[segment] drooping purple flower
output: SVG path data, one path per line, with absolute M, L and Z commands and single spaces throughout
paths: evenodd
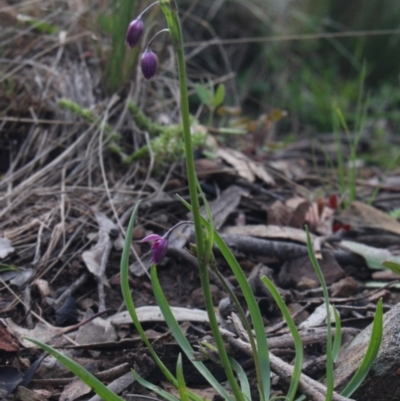
M 132 21 L 129 25 L 126 34 L 126 42 L 129 46 L 131 48 L 135 47 L 139 42 L 142 35 L 144 29 L 144 25 L 143 21 L 139 18 Z
M 141 69 L 143 74 L 145 78 L 149 80 L 150 79 L 156 74 L 158 66 L 158 61 L 157 57 L 155 53 L 148 49 L 143 53 L 143 54 L 141 58 Z
M 168 249 L 168 240 L 166 237 L 162 237 L 156 234 L 151 234 L 142 239 L 140 242 L 151 242 L 151 249 L 153 253 L 152 256 L 152 261 L 154 264 L 158 264 L 162 261 L 166 254 Z

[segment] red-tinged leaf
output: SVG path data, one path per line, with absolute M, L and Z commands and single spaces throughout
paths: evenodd
M 331 194 L 329 197 L 329 202 L 328 200 L 329 205 L 332 209 L 337 210 L 338 208 L 338 198 L 336 194 Z

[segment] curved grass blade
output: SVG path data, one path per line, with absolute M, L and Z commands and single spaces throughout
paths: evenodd
M 182 360 L 181 354 L 180 353 L 178 357 L 176 375 L 178 383 L 178 389 L 181 401 L 189 401 L 188 393 L 183 375 Z
M 383 330 L 383 314 L 382 299 L 380 299 L 377 304 L 376 310 L 371 333 L 370 341 L 367 350 L 361 363 L 358 369 L 350 381 L 345 388 L 340 394 L 346 397 L 350 397 L 354 393 L 364 380 L 372 366 L 373 363 L 378 353 L 382 338 Z
M 241 390 L 246 400 L 251 401 L 251 394 L 250 385 L 246 374 L 242 367 L 235 359 L 231 358 L 230 359 L 231 365 L 237 376 L 239 380 Z
M 278 305 L 287 324 L 293 338 L 295 349 L 295 363 L 291 381 L 289 389 L 286 397 L 285 398 L 290 401 L 294 400 L 295 398 L 300 379 L 303 362 L 303 346 L 301 338 L 296 326 L 292 318 L 288 309 L 281 296 L 277 290 L 274 284 L 265 276 L 261 278 L 261 279 L 268 289 Z
M 73 360 L 58 351 L 47 345 L 39 341 L 29 338 L 25 339 L 35 344 L 41 348 L 56 359 L 62 364 L 66 367 L 72 372 L 87 385 L 93 389 L 96 394 L 106 401 L 124 401 L 123 399 L 113 392 L 102 383 L 94 376 L 83 367 Z
M 176 379 L 159 358 L 155 352 L 143 329 L 137 316 L 135 307 L 130 293 L 128 272 L 129 268 L 129 258 L 134 226 L 135 221 L 140 202 L 138 202 L 133 211 L 131 217 L 126 234 L 123 251 L 121 259 L 120 273 L 121 281 L 121 289 L 125 304 L 133 322 L 142 340 L 146 345 L 155 361 L 165 376 L 173 385 L 177 385 Z
M 335 306 L 333 304 L 333 308 L 335 319 L 335 333 L 332 350 L 332 358 L 334 363 L 336 362 L 339 356 L 341 344 L 342 335 L 341 328 L 341 321 L 340 316 Z
M 133 370 L 132 369 L 132 374 L 137 382 L 144 387 L 162 397 L 168 401 L 180 401 L 179 399 L 161 388 L 146 380 L 142 378 Z
M 151 280 L 154 293 L 157 303 L 161 310 L 165 320 L 173 336 L 185 354 L 197 369 L 209 383 L 220 395 L 224 400 L 232 400 L 232 398 L 220 384 L 217 379 L 216 379 L 202 362 L 193 360 L 193 355 L 194 351 L 188 340 L 186 338 L 174 316 L 166 299 L 159 282 L 157 275 L 157 271 L 154 265 L 151 270 Z
M 328 291 L 325 280 L 318 262 L 315 256 L 309 231 L 306 225 L 307 245 L 308 255 L 322 287 L 323 295 L 327 314 L 326 318 L 327 330 L 326 357 L 326 386 L 327 388 L 326 393 L 326 397 L 325 401 L 331 401 L 333 396 L 334 386 L 333 364 L 331 322 L 330 311 L 329 296 Z
M 269 400 L 270 396 L 270 372 L 269 353 L 265 330 L 263 320 L 258 305 L 244 272 L 229 248 L 217 232 L 215 232 L 214 235 L 215 243 L 223 255 L 233 272 L 236 278 L 244 296 L 250 313 L 256 337 L 257 347 L 257 353 L 254 355 L 255 363 L 258 363 L 260 372 L 259 385 L 262 392 L 261 395 L 264 400 Z
M 154 360 L 166 378 L 174 387 L 178 386 L 177 380 L 164 364 L 158 356 L 147 337 L 137 316 L 135 306 L 130 293 L 129 282 L 129 263 L 130 247 L 132 240 L 134 224 L 139 205 L 138 203 L 132 213 L 128 227 L 121 260 L 121 269 L 120 273 L 121 281 L 121 289 L 125 304 L 137 331 L 145 344 Z M 190 397 L 192 400 L 201 401 L 201 398 L 190 392 Z

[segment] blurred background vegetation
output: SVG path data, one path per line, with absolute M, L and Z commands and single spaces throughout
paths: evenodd
M 282 122 L 281 129 L 287 132 L 327 132 L 332 130 L 332 103 L 338 105 L 350 122 L 354 120 L 362 67 L 366 66 L 367 71 L 364 89 L 370 96 L 368 116 L 382 126 L 384 119 L 392 130 L 397 131 L 400 127 L 400 95 L 399 86 L 400 48 L 400 2 L 396 0 L 302 0 L 298 1 L 282 0 L 180 0 L 179 4 L 183 13 L 190 77 L 195 81 L 230 77 L 226 82 L 228 97 L 232 106 L 242 106 L 246 113 L 256 116 L 273 108 L 280 108 L 289 111 L 289 118 Z M 115 90 L 118 86 L 119 77 L 127 76 L 126 71 L 132 71 L 132 54 L 125 64 L 125 73 L 120 75 L 120 60 L 124 51 L 121 39 L 130 18 L 146 4 L 135 0 L 122 0 L 111 4 L 112 16 L 108 25 L 103 22 L 108 20 L 103 16 L 98 20 L 112 32 L 114 50 L 108 68 L 109 87 Z M 146 18 L 147 26 L 162 24 L 154 11 Z M 344 37 L 324 36 L 336 33 L 349 35 Z M 229 39 L 242 39 L 242 43 L 229 43 Z M 255 43 L 248 38 L 260 38 L 260 42 Z M 382 30 L 393 30 L 385 34 Z M 214 44 L 206 45 L 214 39 Z M 219 38 L 223 44 L 217 44 Z
M 367 110 L 366 129 L 383 144 L 387 134 L 396 135 L 400 127 L 400 102 L 399 79 L 400 55 L 400 1 L 394 0 L 177 0 L 182 13 L 189 77 L 193 86 L 200 82 L 225 83 L 227 95 L 225 105 L 242 108 L 243 114 L 253 119 L 274 109 L 287 110 L 287 117 L 280 121 L 277 135 L 332 133 L 332 106 L 339 107 L 352 131 L 357 117 L 356 105 L 360 90 L 361 70 L 366 67 L 365 79 L 362 83 Z M 128 23 L 151 1 L 127 0 L 79 0 L 57 1 L 47 0 L 36 8 L 26 1 L 25 12 L 38 20 L 43 17 L 48 25 L 35 26 L 52 34 L 50 14 L 56 9 L 69 16 L 77 15 L 78 20 L 72 29 L 92 30 L 97 39 L 92 44 L 102 70 L 101 91 L 106 95 L 126 92 L 131 82 L 137 82 L 137 64 L 141 49 L 129 50 L 123 41 Z M 145 15 L 146 30 L 142 47 L 154 32 L 164 27 L 164 22 L 156 6 Z M 170 65 L 161 71 L 166 79 L 173 77 L 170 52 L 164 36 L 155 46 L 161 62 Z M 191 99 L 194 112 L 200 103 L 200 99 L 194 94 Z M 157 90 L 157 97 L 171 95 L 170 90 Z M 2 1 L 1 5 L 25 3 L 21 1 Z

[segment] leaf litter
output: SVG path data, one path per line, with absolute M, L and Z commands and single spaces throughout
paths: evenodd
M 123 307 L 119 286 L 119 264 L 122 242 L 129 212 L 139 199 L 143 200 L 138 221 L 139 225 L 132 248 L 132 265 L 130 283 L 135 304 L 148 333 L 169 365 L 174 367 L 178 350 L 161 318 L 142 261 L 146 247 L 137 243 L 145 234 L 162 233 L 179 221 L 187 219 L 187 211 L 174 197 L 175 192 L 186 197 L 187 191 L 182 160 L 167 164 L 157 171 L 149 157 L 126 166 L 107 148 L 111 137 L 94 121 L 90 122 L 58 106 L 59 99 L 67 99 L 89 110 L 121 134 L 123 146 L 132 151 L 146 145 L 146 136 L 126 112 L 131 98 L 151 114 L 152 101 L 132 91 L 118 98 L 100 94 L 101 70 L 90 53 L 94 45 L 88 32 L 79 31 L 74 35 L 42 35 L 32 29 L 16 47 L 6 46 L 4 57 L 11 62 L 5 69 L 0 85 L 10 78 L 15 82 L 15 98 L 0 100 L 9 105 L 7 115 L 0 112 L 2 143 L 7 150 L 8 164 L 1 167 L 0 192 L 0 256 L 3 265 L 16 267 L 16 272 L 0 272 L 0 313 L 4 318 L 0 326 L 0 371 L 9 374 L 10 379 L 1 388 L 4 394 L 14 391 L 24 375 L 37 362 L 38 349 L 22 337 L 32 337 L 60 348 L 77 347 L 73 357 L 115 386 L 119 393 L 140 391 L 129 374 L 129 368 L 143 364 L 142 375 L 150 380 L 160 380 Z M 324 357 L 324 316 L 318 317 L 320 326 L 311 330 L 306 326 L 323 304 L 321 289 L 311 271 L 304 242 L 304 224 L 308 224 L 319 250 L 320 263 L 328 279 L 332 300 L 337 306 L 343 320 L 345 335 L 352 337 L 372 320 L 377 297 L 383 297 L 386 311 L 400 300 L 398 292 L 390 287 L 396 281 L 396 274 L 379 278 L 371 268 L 386 268 L 396 272 L 399 263 L 400 223 L 387 214 L 400 207 L 400 190 L 392 182 L 398 182 L 398 172 L 383 182 L 371 205 L 367 204 L 376 188 L 361 178 L 356 184 L 361 198 L 344 209 L 329 202 L 336 189 L 334 171 L 325 168 L 325 155 L 333 152 L 328 139 L 316 142 L 309 138 L 300 139 L 280 150 L 261 153 L 251 141 L 246 144 L 246 151 L 217 144 L 215 164 L 204 158 L 198 158 L 202 187 L 209 199 L 217 227 L 223 234 L 252 283 L 276 357 L 272 368 L 278 375 L 273 388 L 279 395 L 293 355 L 291 339 L 269 294 L 259 283 L 260 271 L 267 272 L 279 287 L 298 324 L 305 326 L 300 333 L 306 345 L 306 366 Z M 159 270 L 160 282 L 191 343 L 197 345 L 208 332 L 207 318 L 199 291 L 199 279 L 194 258 L 187 252 L 194 233 L 191 226 L 182 226 L 171 238 L 171 248 Z M 39 394 L 47 399 L 62 399 L 73 392 L 73 399 L 95 399 L 91 393 L 52 361 L 45 370 L 45 359 L 29 383 L 28 397 Z M 228 297 L 216 278 L 211 275 L 214 305 L 221 308 L 221 326 L 226 340 L 243 360 L 246 355 L 246 342 L 236 338 L 235 309 L 228 303 L 223 315 L 221 301 Z M 210 399 L 213 393 L 187 365 L 184 370 L 189 384 Z M 15 26 L 13 8 L 8 8 L 10 26 L 1 38 L 15 43 L 19 34 Z M 237 284 L 218 254 L 218 266 L 232 287 Z M 363 167 L 363 174 L 380 180 L 375 168 Z M 305 383 L 312 384 L 324 373 L 318 368 Z M 362 242 L 368 235 L 380 240 L 379 246 Z M 171 111 L 167 103 L 157 105 L 167 116 Z M 13 63 L 21 53 L 30 64 Z M 68 31 L 68 20 L 57 20 L 57 24 Z M 368 289 L 372 282 L 384 288 Z M 122 367 L 118 372 L 110 373 L 114 367 Z M 360 146 L 369 141 L 364 137 Z

